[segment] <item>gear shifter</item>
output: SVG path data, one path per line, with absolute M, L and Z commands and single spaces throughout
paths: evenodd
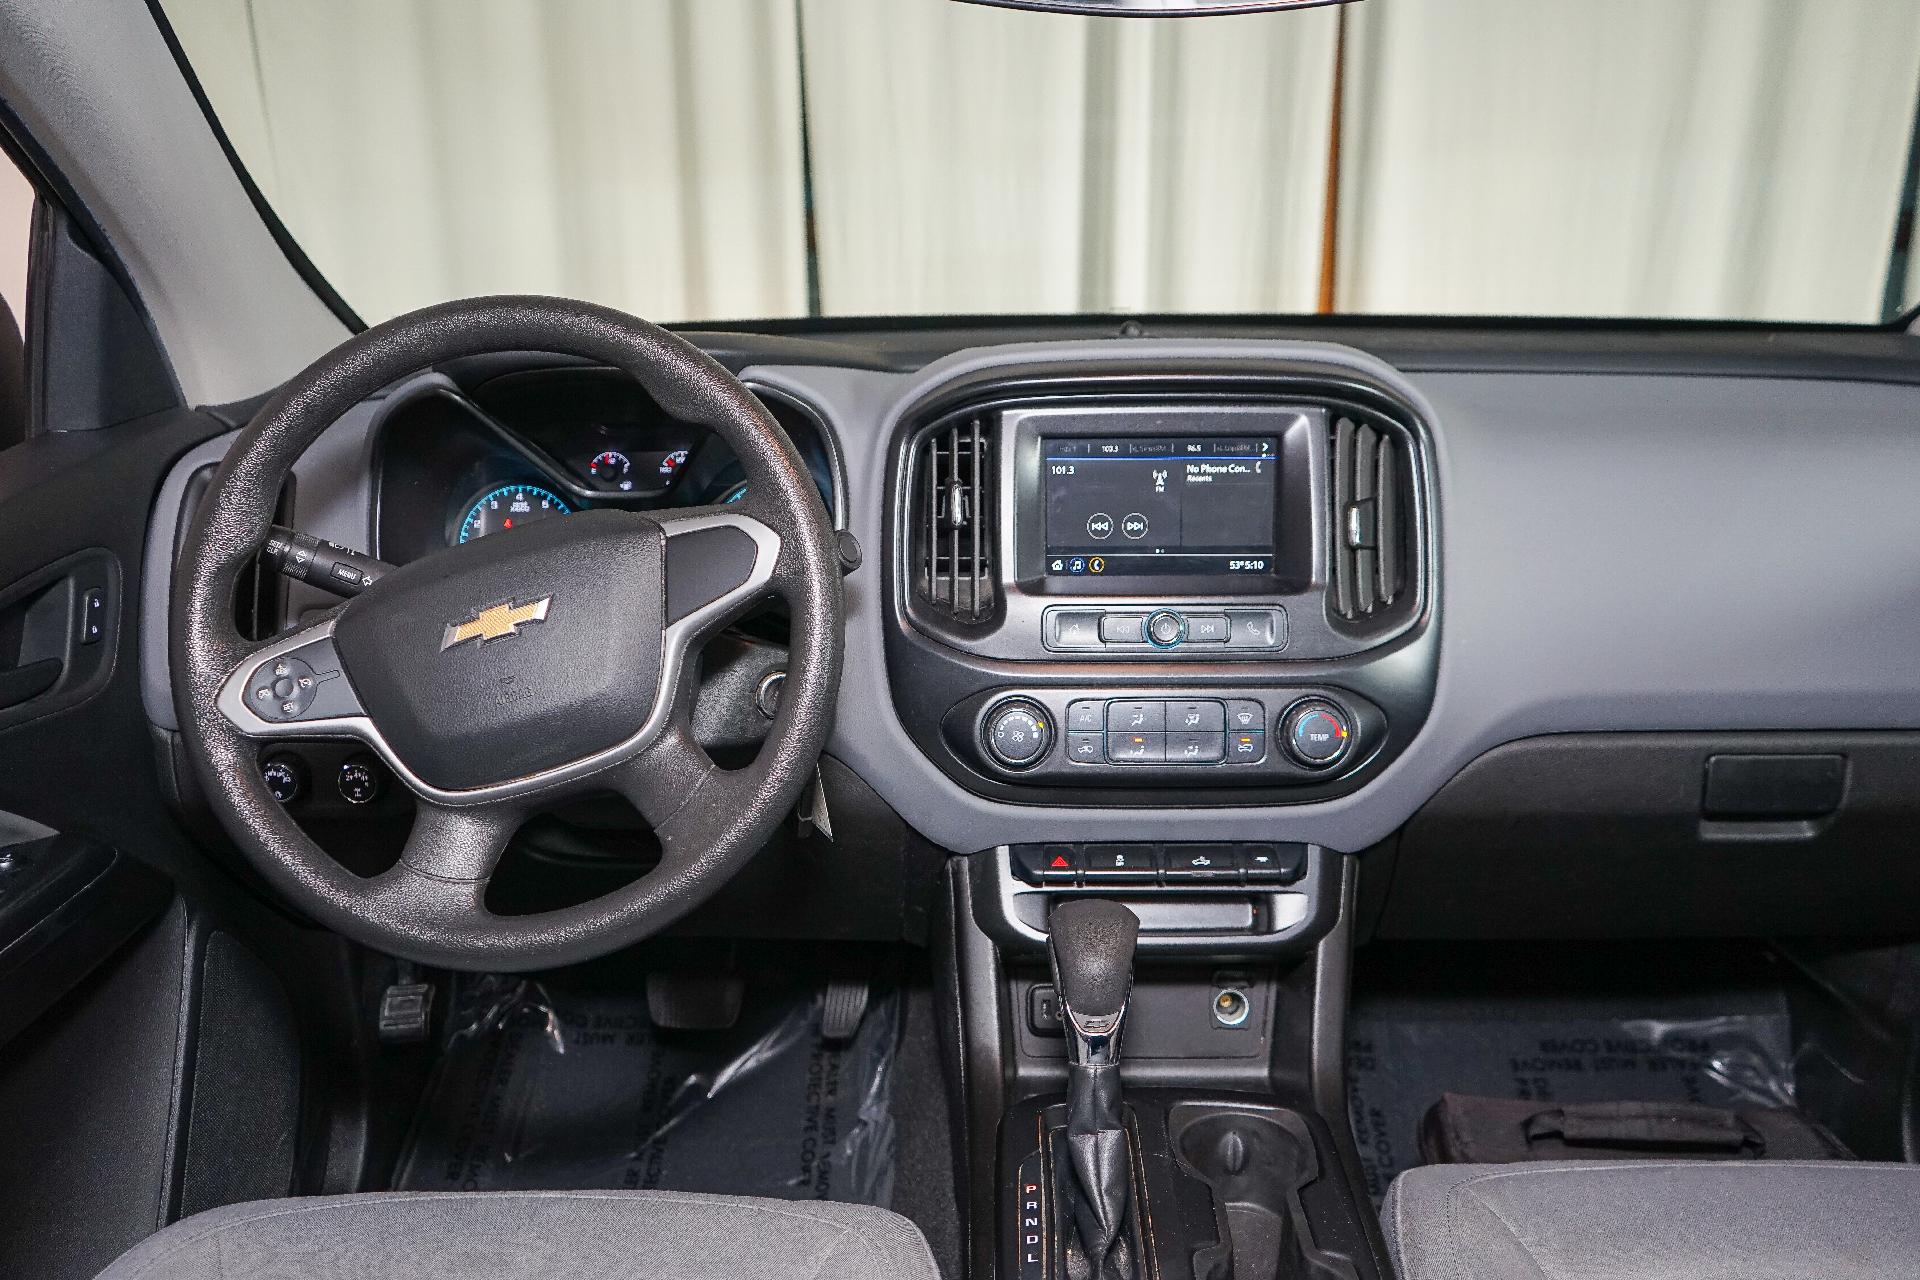
M 1121 1105 L 1120 1046 L 1132 985 L 1132 964 L 1139 920 L 1121 904 L 1078 898 L 1061 903 L 1050 917 L 1049 952 L 1068 1042 L 1068 1095 L 1065 1146 L 1071 1168 L 1056 1180 L 1066 1206 L 1066 1280 L 1138 1280 L 1129 1222 L 1132 1210 L 1130 1158 Z

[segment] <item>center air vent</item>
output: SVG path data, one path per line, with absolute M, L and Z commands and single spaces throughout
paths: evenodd
M 915 476 L 910 505 L 911 550 L 916 595 L 928 607 L 964 623 L 980 622 L 992 614 L 996 599 L 994 568 L 996 517 L 991 439 L 977 416 L 965 422 L 935 429 L 922 438 L 916 449 Z
M 1413 472 L 1404 440 L 1397 431 L 1350 416 L 1337 418 L 1332 439 L 1332 482 L 1335 522 L 1332 571 L 1334 611 L 1343 619 L 1360 622 L 1382 615 L 1403 599 L 1409 585 Z

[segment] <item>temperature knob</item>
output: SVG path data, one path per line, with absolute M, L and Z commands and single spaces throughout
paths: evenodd
M 1310 698 L 1295 704 L 1281 717 L 1280 735 L 1285 751 L 1296 763 L 1312 769 L 1328 768 L 1337 763 L 1348 753 L 1353 741 L 1352 717 L 1342 708 L 1326 699 Z

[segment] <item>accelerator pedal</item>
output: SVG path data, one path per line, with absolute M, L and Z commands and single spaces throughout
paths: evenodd
M 851 1039 L 856 1034 L 869 1002 L 870 986 L 866 980 L 834 979 L 829 982 L 823 994 L 821 1032 L 827 1042 L 843 1042 Z

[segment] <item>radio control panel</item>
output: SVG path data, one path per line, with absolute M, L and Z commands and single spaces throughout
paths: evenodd
M 1043 616 L 1043 642 L 1049 651 L 1083 653 L 1143 653 L 1190 652 L 1197 656 L 1278 652 L 1287 646 L 1287 615 L 1284 608 L 1184 603 L 1176 608 L 1135 609 L 1064 606 L 1047 608 Z

